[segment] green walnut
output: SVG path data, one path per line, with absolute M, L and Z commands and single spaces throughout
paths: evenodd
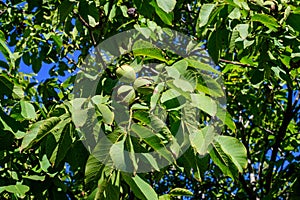
M 154 88 L 153 83 L 153 79 L 152 79 L 149 77 L 140 77 L 138 78 L 134 81 L 134 82 L 133 86 L 136 91 L 143 94 L 149 94 L 153 92 Z
M 126 64 L 124 65 L 123 65 L 117 68 L 116 73 L 117 76 L 121 82 L 128 83 L 132 83 L 136 78 L 136 74 L 134 70 L 130 65 Z

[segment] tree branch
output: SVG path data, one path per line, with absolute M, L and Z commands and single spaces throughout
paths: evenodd
M 287 107 L 284 113 L 284 117 L 280 127 L 273 146 L 273 150 L 271 155 L 270 164 L 267 171 L 265 181 L 266 179 L 265 187 L 267 195 L 270 192 L 272 179 L 273 177 L 272 172 L 273 174 L 273 169 L 275 165 L 277 155 L 279 150 L 280 144 L 283 140 L 286 134 L 286 131 L 289 124 L 293 117 L 293 106 L 292 101 L 293 95 L 293 91 L 290 85 L 288 83 L 288 98 Z

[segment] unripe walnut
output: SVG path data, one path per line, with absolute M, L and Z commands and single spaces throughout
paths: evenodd
M 128 83 L 132 83 L 136 78 L 136 74 L 133 68 L 129 65 L 125 64 L 126 65 L 123 65 L 117 68 L 116 72 L 117 76 L 120 80 L 121 82 Z

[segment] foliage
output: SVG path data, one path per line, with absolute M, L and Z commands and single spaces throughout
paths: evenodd
M 226 0 L 222 1 L 144 0 L 123 1 L 105 0 L 67 0 L 29 1 L 16 0 L 12 1 L 0 1 L 0 50 L 3 55 L 0 62 L 0 199 L 42 199 L 170 199 L 185 196 L 196 199 L 214 198 L 227 199 L 235 198 L 262 199 L 275 199 L 300 198 L 297 189 L 300 183 L 299 164 L 299 95 L 300 51 L 299 32 L 300 9 L 298 1 L 264 1 Z M 99 43 L 116 34 L 132 28 L 150 37 L 155 31 L 172 29 L 190 36 L 197 45 L 195 50 L 201 52 L 206 48 L 217 66 L 212 68 L 209 62 L 179 57 L 170 52 L 161 50 L 145 43 L 138 44 L 146 48 L 130 52 L 119 57 L 104 71 L 94 96 L 90 91 L 81 91 L 79 98 L 72 91 L 82 80 L 91 85 L 95 80 L 93 68 L 85 71 L 86 57 Z M 121 85 L 117 85 L 124 65 L 133 67 L 136 72 L 143 75 L 150 72 L 140 72 L 141 65 L 154 62 L 161 64 L 157 69 L 161 76 L 168 73 L 172 75 L 165 86 L 156 77 L 135 79 L 130 72 Z M 130 105 L 128 113 L 133 124 L 122 127 L 116 124 L 117 116 L 114 111 L 112 88 L 118 86 L 117 94 L 124 100 L 119 105 Z M 155 151 L 161 158 L 174 164 L 161 168 L 153 157 L 145 156 L 144 160 L 151 160 L 151 172 L 139 173 L 139 166 L 132 152 L 146 153 Z M 218 100 L 224 96 L 217 74 L 222 74 L 225 83 L 228 113 L 222 112 Z M 222 135 L 218 136 L 212 126 L 207 126 L 207 122 L 215 120 L 220 123 L 216 118 L 223 120 Z M 82 132 L 81 127 L 100 130 L 107 135 L 106 139 Z M 174 139 L 174 135 L 182 126 L 187 130 L 181 146 Z M 154 118 L 155 128 L 149 121 L 150 113 L 158 107 L 162 110 L 161 119 Z M 123 164 L 116 161 L 129 159 L 132 172 L 117 170 Z M 35 75 L 47 69 L 50 78 L 37 82 Z M 177 157 L 186 142 L 191 144 L 181 156 Z M 19 69 L 24 65 L 34 73 L 24 73 Z M 195 112 L 188 105 L 194 106 L 200 116 L 196 122 Z M 180 98 L 186 103 L 183 110 L 180 106 Z M 172 144 L 172 153 L 166 148 L 166 144 Z M 94 142 L 84 143 L 85 137 Z M 204 81 L 200 71 L 207 75 Z M 133 132 L 141 138 L 132 137 Z M 87 124 L 94 119 L 97 123 Z M 80 70 L 85 73 L 76 73 Z

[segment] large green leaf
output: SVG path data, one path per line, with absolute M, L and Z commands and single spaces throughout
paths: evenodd
M 105 171 L 105 174 L 110 174 L 113 169 L 113 167 L 112 169 L 113 163 L 110 157 L 110 151 L 113 144 L 114 143 L 115 143 L 118 138 L 118 137 L 109 137 L 109 134 L 108 137 L 102 137 L 100 138 L 88 159 L 86 164 L 85 173 L 85 184 L 95 186 L 95 184 L 98 180 L 99 179 L 103 169 L 104 173 Z M 110 134 L 116 134 L 118 133 L 114 132 Z M 108 138 L 113 138 L 112 141 Z
M 50 162 L 55 166 L 59 165 L 60 163 L 65 157 L 68 151 L 71 146 L 72 142 L 72 132 L 74 131 L 74 127 L 72 123 L 68 123 L 60 134 L 62 134 L 61 135 L 57 144 L 50 158 Z
M 212 145 L 213 147 L 209 152 L 212 159 L 219 167 L 225 175 L 227 175 L 234 179 L 238 179 L 238 173 L 244 172 L 243 171 L 243 169 L 246 168 L 247 164 L 247 154 L 246 149 L 241 142 L 237 139 L 233 137 L 227 136 L 220 136 L 215 139 L 215 140 Z
M 231 159 L 233 162 L 237 167 L 240 173 L 241 172 L 242 172 L 245 167 L 246 169 L 247 163 L 247 154 L 246 149 L 242 143 L 237 139 L 233 137 L 227 136 L 218 136 L 216 140 L 221 146 L 224 152 L 231 157 Z
M 123 176 L 122 176 L 130 187 L 134 194 L 139 198 L 143 200 L 158 200 L 158 196 L 157 194 L 151 186 L 139 176 L 137 175 L 133 177 L 129 177 L 128 175 L 123 174 Z
M 230 113 L 219 106 L 218 105 L 216 116 L 230 129 L 234 132 L 236 131 L 236 126 L 231 115 L 230 114 Z
M 193 86 L 188 80 L 181 79 L 179 78 L 180 79 L 175 79 L 173 82 L 174 86 L 175 86 L 186 92 L 193 92 L 195 88 Z
M 153 148 L 156 153 L 161 156 L 169 162 L 171 163 L 175 161 L 171 152 L 167 150 L 167 148 L 162 144 L 164 143 L 161 138 L 156 135 L 152 130 L 146 127 L 142 126 L 138 124 L 133 124 L 131 127 L 132 131 L 141 139 L 152 148 Z
M 0 111 L 0 130 L 9 131 L 12 133 L 14 133 L 13 129 L 12 129 L 11 125 L 15 125 L 14 123 L 16 122 L 9 117 L 3 112 L 2 111 L 3 108 L 0 105 L 1 110 Z
M 131 166 L 128 166 L 128 162 L 130 159 L 128 156 L 128 152 L 125 150 L 124 145 L 125 140 L 122 140 L 117 142 L 112 145 L 109 152 L 114 165 L 116 168 L 121 170 L 124 171 L 127 169 L 130 169 Z
M 31 147 L 34 143 L 37 143 L 44 138 L 44 137 L 53 132 L 62 131 L 62 128 L 63 130 L 65 124 L 64 123 L 60 123 L 61 121 L 62 120 L 58 117 L 52 117 L 46 120 L 39 121 L 33 124 L 30 128 L 28 132 L 24 137 L 22 141 L 22 143 L 20 149 L 23 150 L 23 149 Z
M 215 116 L 217 112 L 217 105 L 215 101 L 211 98 L 202 94 L 191 94 L 192 105 L 207 113 L 212 116 Z

